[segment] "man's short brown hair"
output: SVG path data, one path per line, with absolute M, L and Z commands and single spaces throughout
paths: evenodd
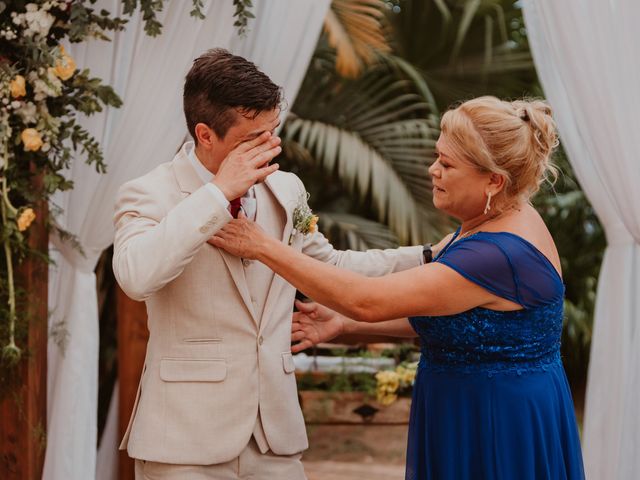
M 196 142 L 195 127 L 199 122 L 209 126 L 219 138 L 223 139 L 230 127 L 234 125 L 238 114 L 252 118 L 256 117 L 260 112 L 269 111 L 281 106 L 282 100 L 282 90 L 251 62 L 224 49 L 218 48 L 208 51 L 196 59 L 186 77 L 183 95 L 183 107 L 189 132 Z

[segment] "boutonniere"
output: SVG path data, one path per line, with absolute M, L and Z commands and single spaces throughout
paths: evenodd
M 302 194 L 300 195 L 297 206 L 293 209 L 293 230 L 289 239 L 289 244 L 291 246 L 294 236 L 299 235 L 305 236 L 309 234 L 317 232 L 317 224 L 319 217 L 313 213 L 307 202 L 310 195 L 307 192 L 306 195 Z

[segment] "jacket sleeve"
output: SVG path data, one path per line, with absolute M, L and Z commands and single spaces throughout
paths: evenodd
M 321 261 L 371 277 L 381 276 L 391 273 L 405 270 L 422 265 L 422 246 L 402 247 L 395 249 L 371 249 L 363 252 L 349 250 L 341 251 L 335 249 L 322 233 L 318 232 L 305 236 L 302 247 L 302 253 Z M 300 179 L 294 175 L 301 195 L 306 196 L 306 191 Z
M 321 261 L 371 277 L 383 276 L 391 273 L 405 270 L 422 265 L 422 246 L 401 247 L 396 249 L 372 249 L 365 251 L 337 250 L 333 247 L 322 233 L 318 232 L 304 239 L 303 253 Z
M 125 293 L 134 300 L 142 301 L 174 279 L 180 274 L 207 240 L 232 219 L 227 210 L 215 200 L 209 191 L 203 186 L 171 208 L 163 205 L 162 193 L 152 190 L 139 179 L 126 183 L 119 191 L 116 202 L 114 219 L 115 229 L 113 268 L 116 279 Z

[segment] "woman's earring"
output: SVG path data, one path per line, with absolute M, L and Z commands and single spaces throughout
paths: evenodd
M 492 193 L 490 192 L 486 195 L 488 196 L 486 205 L 484 211 L 485 216 L 491 209 L 491 204 Z

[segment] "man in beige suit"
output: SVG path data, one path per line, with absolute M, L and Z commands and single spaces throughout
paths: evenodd
M 273 134 L 279 123 L 281 90 L 249 61 L 216 48 L 195 60 L 184 84 L 184 107 L 187 126 L 195 142 L 186 143 L 173 160 L 124 185 L 118 194 L 115 217 L 116 233 L 113 266 L 119 284 L 131 298 L 146 302 L 150 335 L 138 395 L 122 445 L 136 461 L 136 479 L 209 479 L 298 480 L 306 478 L 300 459 L 307 442 L 304 421 L 298 402 L 293 360 L 290 349 L 291 320 L 295 289 L 261 263 L 235 257 L 207 243 L 240 209 L 271 235 L 317 259 L 373 276 L 413 267 L 421 264 L 422 247 L 401 248 L 397 250 L 358 252 L 334 250 L 321 233 L 293 234 L 292 212 L 307 195 L 298 177 L 268 164 L 280 152 L 279 139 Z

